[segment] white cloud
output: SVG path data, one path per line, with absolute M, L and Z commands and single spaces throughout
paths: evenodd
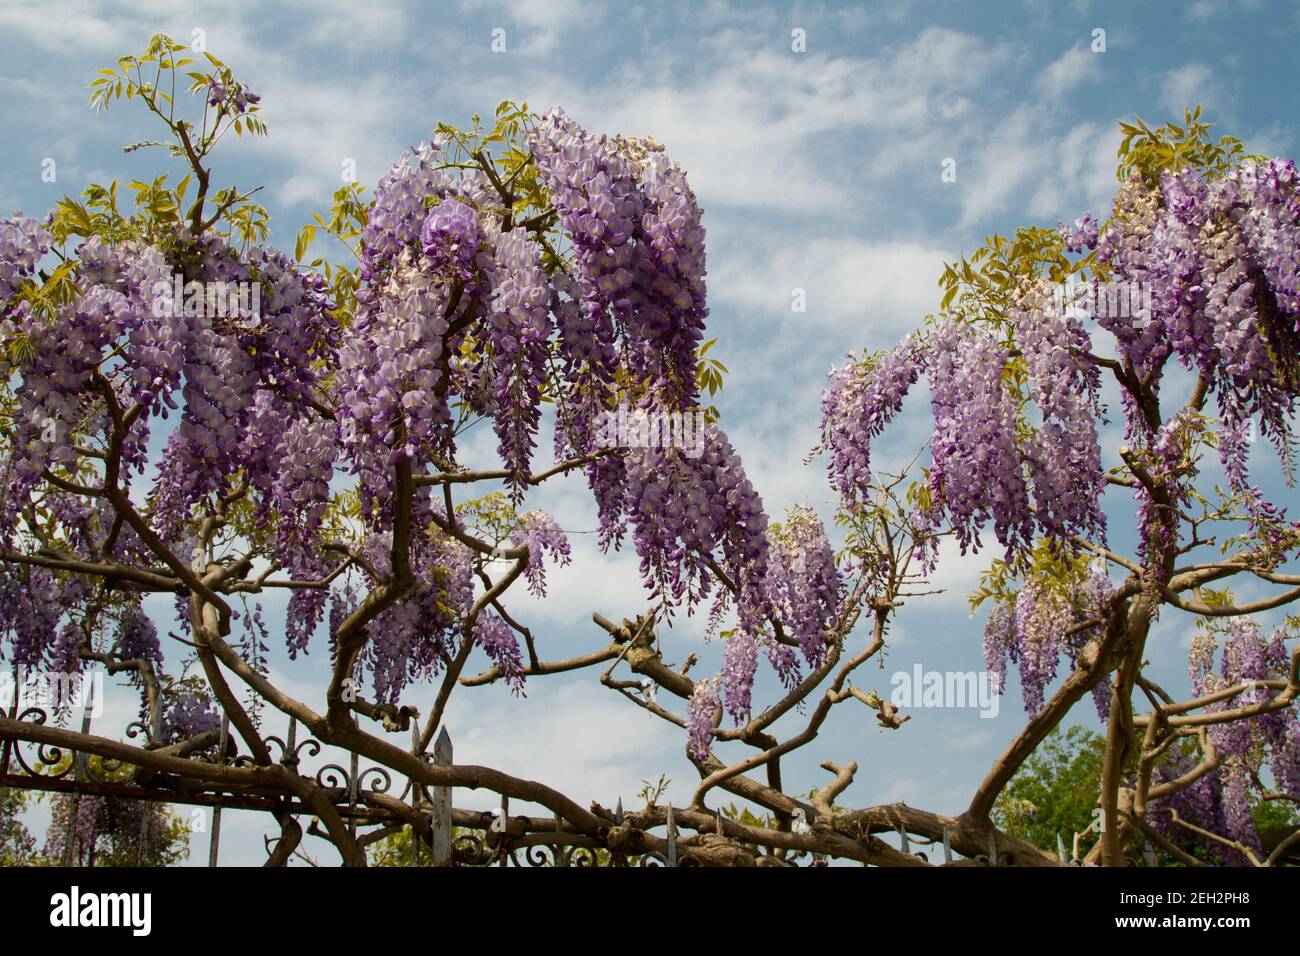
M 1092 52 L 1089 48 L 1079 45 L 1068 50 L 1039 74 L 1038 87 L 1045 97 L 1050 100 L 1057 100 L 1080 85 L 1095 78 L 1100 75 L 1100 55 Z
M 1281 124 L 1275 122 L 1262 129 L 1246 134 L 1243 138 L 1249 152 L 1270 156 L 1290 155 L 1293 148 L 1294 138 L 1293 133 Z
M 461 0 L 460 8 L 471 11 L 490 10 L 500 18 L 499 28 L 506 30 L 507 51 L 515 51 L 531 55 L 551 53 L 560 40 L 573 35 L 578 27 L 589 27 L 604 14 L 601 5 L 574 0 Z M 482 39 L 485 45 L 489 43 L 489 36 Z
M 993 735 L 987 731 L 967 731 L 947 737 L 945 742 L 948 749 L 954 751 L 979 751 L 985 749 L 993 740 Z
M 1201 104 L 1208 108 L 1221 109 L 1225 106 L 1225 97 L 1221 87 L 1214 80 L 1209 67 L 1201 63 L 1191 63 L 1165 72 L 1159 78 L 1160 105 L 1173 117 L 1181 119 L 1185 108 Z
M 17 36 L 44 49 L 59 52 L 74 50 L 81 54 L 119 54 L 125 46 L 131 46 L 134 32 L 123 18 L 103 18 L 96 11 L 103 5 L 86 0 L 56 0 L 52 3 L 11 3 L 0 7 L 0 30 L 12 37 Z
M 1061 133 L 1043 109 L 1028 105 L 1017 108 L 996 129 L 964 169 L 974 169 L 964 181 L 959 167 L 959 183 L 962 187 L 962 227 L 969 226 L 996 215 L 1027 216 L 1050 223 L 1057 218 L 1074 218 L 1086 208 L 1103 214 L 1114 191 L 1115 150 L 1120 134 L 1108 125 L 1082 122 Z
M 1026 209 L 1030 215 L 1050 222 L 1056 217 L 1073 219 L 1085 211 L 1091 211 L 1103 220 L 1108 215 L 1110 202 L 1116 189 L 1116 153 L 1120 138 L 1119 129 L 1109 124 L 1102 126 L 1089 122 L 1076 124 L 1049 148 L 1055 151 L 1055 162 L 1047 164 L 1044 177 Z
M 591 680 L 554 678 L 529 682 L 527 698 L 511 698 L 499 693 L 488 699 L 462 693 L 455 698 L 446 722 L 453 741 L 456 763 L 507 768 L 512 775 L 545 783 L 584 805 L 594 799 L 610 806 L 621 796 L 629 802 L 642 781 L 685 761 L 678 752 L 684 747 L 684 733 Z M 454 795 L 457 806 L 489 805 L 494 796 L 465 790 Z
M 972 162 L 958 165 L 958 181 L 961 185 L 963 210 L 960 225 L 966 227 L 1002 209 L 1013 195 L 1023 190 L 1026 182 L 1043 171 L 1046 161 L 1042 147 L 1042 128 L 1034 128 L 1042 120 L 1030 106 L 1019 108 L 1001 122 Z M 968 178 L 973 165 L 973 185 Z
M 1243 12 L 1258 12 L 1263 6 L 1263 0 L 1197 0 L 1188 9 L 1187 15 L 1191 19 L 1197 21 L 1205 21 L 1221 14 L 1226 13 L 1235 8 Z
M 700 200 L 725 206 L 817 214 L 862 207 L 871 197 L 860 186 L 860 163 L 881 164 L 900 152 L 899 144 L 927 135 L 935 116 L 951 120 L 970 109 L 971 95 L 1010 54 L 1006 46 L 947 29 L 927 28 L 913 40 L 866 59 L 773 51 L 769 36 L 756 37 L 734 30 L 713 40 L 713 56 L 702 63 L 680 63 L 676 71 L 637 69 L 611 76 L 598 86 L 547 76 L 534 76 L 526 97 L 533 105 L 560 103 L 589 128 L 649 135 L 671 147 L 672 155 L 687 170 Z M 828 144 L 859 129 L 872 133 L 873 147 L 862 157 L 834 151 Z M 646 62 L 678 64 L 680 53 L 669 50 Z
M 357 181 L 374 185 L 399 156 L 404 145 L 393 134 L 409 101 L 400 82 L 373 76 L 354 83 L 321 82 L 301 87 L 289 71 L 278 71 L 265 80 L 266 118 L 271 131 L 269 138 L 250 147 L 272 154 L 288 174 L 278 187 L 278 203 L 306 202 L 314 208 L 324 208 L 330 195 L 343 184 L 344 161 L 353 160 Z
M 950 252 L 925 243 L 870 241 L 852 237 L 818 237 L 794 243 L 785 242 L 762 250 L 751 248 L 727 254 L 710 279 L 714 299 L 745 314 L 767 316 L 789 321 L 807 332 L 809 326 L 825 326 L 852 333 L 850 341 L 872 339 L 881 347 L 918 325 L 936 305 L 935 284 L 946 261 L 955 257 Z M 792 291 L 797 288 L 806 292 L 807 313 L 792 313 Z
M 957 541 L 951 536 L 941 540 L 937 569 L 931 578 L 935 585 L 944 588 L 943 594 L 926 599 L 937 606 L 958 606 L 968 608 L 968 595 L 978 587 L 981 575 L 1000 551 L 990 532 L 984 536 L 986 547 L 977 553 L 972 551 L 962 554 Z M 981 629 L 986 609 L 980 609 L 974 618 Z
M 368 0 L 362 14 L 351 0 L 293 0 L 290 5 L 298 9 L 304 29 L 304 37 L 312 43 L 334 45 L 345 42 L 349 48 L 390 47 L 403 38 L 409 26 L 409 6 L 401 0 Z

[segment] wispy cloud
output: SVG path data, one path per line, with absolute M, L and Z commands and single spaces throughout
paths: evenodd
M 1189 63 L 1183 66 L 1164 72 L 1159 80 L 1160 105 L 1172 116 L 1181 118 L 1185 108 L 1203 104 L 1220 110 L 1227 105 L 1225 93 L 1208 66 L 1202 63 Z
M 1075 89 L 1100 75 L 1103 55 L 1092 51 L 1088 46 L 1076 45 L 1067 51 L 1040 72 L 1038 79 L 1038 86 L 1047 100 L 1058 100 Z

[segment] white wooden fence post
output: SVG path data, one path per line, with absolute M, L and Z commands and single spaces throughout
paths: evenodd
M 208 866 L 214 869 L 217 865 L 219 848 L 222 806 L 219 796 L 214 805 L 212 829 L 210 840 Z M 220 726 L 218 748 L 218 762 L 224 765 L 226 761 L 226 752 L 229 735 L 229 720 L 228 715 L 223 715 Z
M 555 827 L 557 835 L 557 842 L 553 848 L 553 865 L 556 867 L 569 867 L 569 860 L 565 845 L 560 843 L 558 834 L 562 833 L 562 821 L 559 814 L 555 814 Z
M 439 867 L 453 866 L 454 859 L 452 837 L 452 787 L 436 786 L 429 788 L 432 802 L 431 818 L 432 838 L 432 865 Z M 435 741 L 433 752 L 435 766 L 450 767 L 453 762 L 453 745 L 444 726 Z

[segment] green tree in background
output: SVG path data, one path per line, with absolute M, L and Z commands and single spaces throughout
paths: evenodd
M 1098 794 L 1104 758 L 1105 737 L 1078 724 L 1063 730 L 1058 727 L 1012 779 L 994 807 L 994 823 L 1008 833 L 1052 852 L 1058 849 L 1058 835 L 1069 857 L 1075 833 L 1084 833 L 1097 820 Z M 1256 799 L 1251 806 L 1255 826 L 1265 851 L 1269 851 L 1300 826 L 1300 815 L 1293 804 L 1283 800 Z M 1223 864 L 1222 848 L 1190 833 L 1174 842 L 1201 862 L 1217 865 Z M 1175 865 L 1173 858 L 1151 844 L 1158 864 Z M 1097 840 L 1096 829 L 1085 837 L 1080 856 Z M 1149 842 L 1140 839 L 1136 847 L 1144 854 Z M 1293 864 L 1300 862 L 1296 854 L 1289 854 L 1288 861 Z
M 0 866 L 28 865 L 36 860 L 35 840 L 19 817 L 33 798 L 32 793 L 6 788 L 0 788 Z
M 1064 730 L 1058 727 L 1016 774 L 995 805 L 994 814 L 995 823 L 1011 834 L 1050 851 L 1056 851 L 1058 835 L 1070 853 L 1074 833 L 1084 831 L 1093 823 L 1104 756 L 1104 736 L 1077 725 Z

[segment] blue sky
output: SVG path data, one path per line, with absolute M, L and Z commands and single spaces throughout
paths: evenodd
M 589 129 L 655 137 L 688 172 L 708 228 L 710 332 L 732 373 L 719 402 L 723 422 L 773 517 L 801 501 L 829 516 L 834 502 L 820 463 L 801 464 L 814 441 L 823 375 L 847 350 L 890 346 L 937 306 L 935 283 L 943 263 L 975 248 L 989 232 L 1109 211 L 1120 118 L 1181 119 L 1183 105 L 1204 103 L 1207 117 L 1260 153 L 1293 155 L 1297 125 L 1295 49 L 1300 18 L 1294 4 L 1214 0 L 1191 3 L 999 2 L 828 4 L 497 2 L 408 3 L 317 0 L 281 4 L 8 0 L 0 10 L 1 209 L 37 214 L 91 182 L 157 175 L 161 158 L 118 148 L 155 132 L 128 103 L 98 115 L 86 108 L 86 83 L 119 54 L 140 51 L 155 31 L 189 42 L 195 31 L 263 100 L 269 138 L 228 144 L 216 159 L 219 182 L 263 186 L 277 244 L 288 248 L 312 209 L 324 209 L 348 159 L 368 186 L 441 120 L 461 125 L 506 98 L 565 108 Z M 640 780 L 668 773 L 675 801 L 688 800 L 695 775 L 682 754 L 682 735 L 581 674 L 530 682 L 526 701 L 493 691 L 460 691 L 448 719 L 459 761 L 486 763 L 560 787 L 582 802 L 634 802 Z M 858 760 L 861 770 L 841 802 L 863 805 L 897 799 L 947 813 L 957 811 L 1025 718 L 1014 681 L 995 720 L 971 711 L 918 710 L 900 732 L 879 732 L 871 713 L 851 703 L 838 707 L 816 744 L 786 764 L 787 787 L 802 791 L 826 781 L 818 762 Z M 569 656 L 602 643 L 589 613 L 629 617 L 646 606 L 633 557 L 600 557 L 587 534 L 574 533 L 575 566 L 553 574 L 551 599 L 514 605 L 537 628 L 545 658 Z M 897 669 L 980 670 L 982 617 L 969 620 L 964 600 L 985 560 L 948 553 L 936 579 L 949 593 L 900 610 L 883 671 L 865 672 L 857 683 L 886 692 Z M 1152 673 L 1183 689 L 1188 626 L 1170 615 L 1150 641 Z M 536 501 L 576 533 L 596 527 L 585 486 L 575 479 L 544 491 Z M 265 820 L 231 813 L 224 823 L 223 862 L 261 862 Z M 296 666 L 274 647 L 273 669 L 289 691 L 312 702 L 323 698 L 323 646 Z M 881 463 L 906 461 L 929 434 L 924 405 L 913 402 L 880 447 Z M 713 673 L 720 655 L 693 621 L 664 633 L 669 661 L 699 652 L 698 675 Z M 486 434 L 465 447 L 466 463 L 487 461 L 493 444 Z M 124 692 L 111 699 L 105 727 L 135 708 Z M 806 290 L 807 313 L 790 311 L 794 288 Z M 1070 718 L 1096 724 L 1089 699 Z M 1123 500 L 1114 501 L 1118 540 L 1124 542 Z M 492 30 L 505 30 L 506 52 L 491 51 Z M 945 159 L 956 160 L 956 182 L 940 181 Z M 57 163 L 57 182 L 41 181 L 46 157 Z M 308 852 L 332 863 L 333 851 L 309 840 Z M 765 676 L 755 700 L 771 701 L 776 690 Z M 196 838 L 192 864 L 206 860 L 206 839 Z M 790 47 L 796 27 L 806 33 L 806 53 Z M 484 806 L 483 795 L 464 793 L 456 804 Z M 1105 30 L 1105 53 L 1090 50 L 1097 29 Z M 1259 455 L 1261 474 L 1276 474 L 1267 454 Z

